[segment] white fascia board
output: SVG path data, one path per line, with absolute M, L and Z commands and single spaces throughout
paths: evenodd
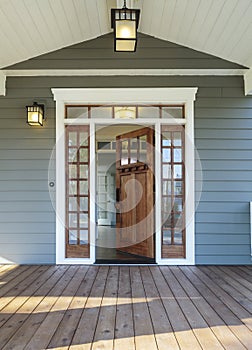
M 181 76 L 207 76 L 235 76 L 244 75 L 247 71 L 247 69 L 52 69 L 42 70 L 44 69 L 33 70 L 28 69 L 26 70 L 2 70 L 6 76 Z
M 5 96 L 6 92 L 6 76 L 4 72 L 0 70 L 0 96 Z
M 54 96 L 54 100 L 63 102 L 64 103 L 83 103 L 84 100 L 86 104 L 102 104 L 133 103 L 137 104 L 140 101 L 149 105 L 154 104 L 177 103 L 185 103 L 189 101 L 194 101 L 198 88 L 194 87 L 188 88 L 155 88 L 155 94 L 153 93 L 154 89 L 152 88 L 102 88 L 55 88 L 51 89 Z
M 244 75 L 244 81 L 245 95 L 252 95 L 252 67 L 251 69 L 247 71 Z

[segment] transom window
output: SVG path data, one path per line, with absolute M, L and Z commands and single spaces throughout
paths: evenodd
M 65 118 L 68 119 L 99 119 L 103 118 L 110 119 L 141 119 L 145 118 L 156 119 L 180 119 L 184 118 L 184 105 L 161 105 L 146 106 L 142 105 L 136 106 L 129 105 L 119 106 L 107 106 L 97 105 L 93 106 L 85 105 L 65 105 Z

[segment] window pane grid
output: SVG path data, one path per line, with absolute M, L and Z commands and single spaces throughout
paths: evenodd
M 113 105 L 65 105 L 65 115 L 66 119 L 78 119 L 76 118 L 85 119 L 109 118 L 118 119 L 140 119 L 145 118 L 150 119 L 183 119 L 185 114 L 184 111 L 184 105 L 127 105 L 123 106 Z
M 181 126 L 162 126 L 162 135 L 161 139 L 162 151 L 162 226 L 162 257 L 171 257 L 169 254 L 173 257 L 178 257 L 183 253 L 176 248 L 185 247 L 185 231 L 184 226 L 185 222 L 184 207 L 185 186 L 184 163 L 184 128 Z
M 89 257 L 89 189 L 89 139 L 88 134 L 89 130 L 89 126 L 67 126 L 66 129 L 66 185 L 67 202 L 66 205 L 66 253 L 67 257 L 77 257 L 81 256 L 85 257 Z

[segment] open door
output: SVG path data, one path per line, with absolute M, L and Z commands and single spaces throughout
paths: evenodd
M 116 164 L 116 207 L 117 211 L 116 218 L 117 225 L 116 238 L 116 242 L 117 250 L 127 253 L 137 255 L 141 257 L 154 258 L 154 133 L 153 129 L 147 127 L 117 136 L 116 141 L 116 151 L 117 155 Z

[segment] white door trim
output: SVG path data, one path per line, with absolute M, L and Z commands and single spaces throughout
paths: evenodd
M 156 260 L 157 264 L 176 265 L 195 265 L 195 236 L 194 203 L 195 199 L 194 190 L 194 102 L 198 88 L 192 88 L 88 88 L 53 88 L 52 91 L 56 104 L 56 264 L 91 264 L 95 262 L 95 177 L 90 176 L 90 219 L 91 217 L 90 234 L 91 239 L 90 246 L 90 258 L 65 258 L 65 178 L 62 174 L 62 169 L 65 169 L 65 147 L 64 134 L 65 124 L 69 124 L 69 120 L 64 120 L 64 110 L 65 104 L 131 104 L 144 104 L 148 105 L 159 104 L 179 104 L 183 103 L 185 106 L 185 120 L 180 121 L 185 125 L 185 147 L 186 189 L 187 189 L 185 206 L 186 214 L 186 259 L 161 259 L 161 232 L 160 228 L 161 218 L 161 204 L 160 195 L 156 189 Z M 91 173 L 95 173 L 95 151 L 95 125 L 100 124 L 123 123 L 128 122 L 118 120 L 86 119 L 81 122 L 90 125 L 91 144 L 90 145 L 90 159 Z M 129 120 L 128 124 L 151 124 L 155 126 L 157 140 L 160 140 L 160 130 L 161 120 L 150 120 L 141 119 L 137 120 Z M 156 188 L 162 188 L 158 184 L 161 168 L 161 164 L 159 158 L 158 150 L 156 148 Z M 80 121 L 71 120 L 70 123 L 80 124 Z M 163 119 L 162 124 L 167 123 Z

